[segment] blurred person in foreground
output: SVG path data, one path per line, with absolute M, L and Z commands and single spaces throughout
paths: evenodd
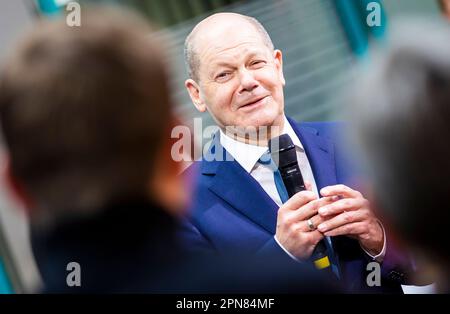
M 439 0 L 439 3 L 443 14 L 445 18 L 449 21 L 450 21 L 450 0 Z
M 395 25 L 388 43 L 388 50 L 378 54 L 376 59 L 360 78 L 360 82 L 352 95 L 351 113 L 355 128 L 353 132 L 354 138 L 362 150 L 369 176 L 372 180 L 373 202 L 379 213 L 386 218 L 401 240 L 412 248 L 419 265 L 429 265 L 421 268 L 425 275 L 416 279 L 428 283 L 435 281 L 440 292 L 450 292 L 449 278 L 450 254 L 447 241 L 450 224 L 450 208 L 445 198 L 450 190 L 450 27 L 448 23 L 415 19 L 408 19 Z
M 266 261 L 250 261 L 234 256 L 226 261 L 212 257 L 187 255 L 177 238 L 178 222 L 188 201 L 186 186 L 178 174 L 182 166 L 174 162 L 170 155 L 172 142 L 170 132 L 173 125 L 164 50 L 147 25 L 137 17 L 125 12 L 97 10 L 82 12 L 82 27 L 69 27 L 62 21 L 40 23 L 24 39 L 6 62 L 0 77 L 0 121 L 8 156 L 8 181 L 29 212 L 32 230 L 32 246 L 47 292 L 239 292 L 323 292 L 330 288 L 320 285 L 320 278 L 293 264 L 271 264 Z M 74 269 L 73 261 L 80 266 L 79 286 L 70 287 L 66 281 Z M 307 281 L 311 277 L 310 285 L 298 286 L 297 276 Z M 243 271 L 235 272 L 237 263 Z

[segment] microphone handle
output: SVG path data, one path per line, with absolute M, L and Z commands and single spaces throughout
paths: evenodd
M 306 189 L 302 175 L 297 162 L 288 165 L 279 169 L 282 179 L 287 191 L 289 197 L 291 197 L 297 193 Z M 324 240 L 320 240 L 316 246 L 311 257 L 315 264 L 317 268 L 321 269 L 329 267 L 330 265 L 328 257 L 326 253 L 327 249 Z
M 297 163 L 293 163 L 279 169 L 282 179 L 287 191 L 289 198 L 297 193 L 306 189 L 302 175 Z

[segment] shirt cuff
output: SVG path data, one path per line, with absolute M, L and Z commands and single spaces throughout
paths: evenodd
M 380 253 L 376 255 L 373 255 L 368 252 L 364 247 L 360 245 L 364 252 L 371 257 L 371 258 L 379 263 L 382 263 L 386 253 L 386 233 L 384 227 L 380 221 L 378 221 L 378 222 L 381 227 L 383 232 L 383 236 L 384 240 L 383 247 Z
M 275 235 L 274 238 L 274 239 L 276 242 L 283 250 L 288 256 L 297 262 L 301 262 L 300 260 L 293 255 L 287 250 L 282 246 L 276 237 Z

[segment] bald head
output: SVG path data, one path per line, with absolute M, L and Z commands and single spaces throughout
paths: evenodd
M 188 74 L 190 78 L 197 82 L 199 81 L 198 70 L 201 65 L 199 55 L 203 43 L 208 41 L 210 37 L 222 38 L 227 35 L 231 28 L 244 27 L 250 27 L 254 29 L 256 34 L 261 37 L 262 41 L 270 50 L 274 51 L 274 46 L 269 35 L 261 23 L 254 18 L 236 13 L 217 13 L 206 18 L 197 24 L 185 40 L 184 51 L 185 62 Z

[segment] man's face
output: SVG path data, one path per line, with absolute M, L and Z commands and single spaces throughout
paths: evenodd
M 241 22 L 230 28 L 222 30 L 218 33 L 213 31 L 199 38 L 197 42 L 197 50 L 200 61 L 198 89 L 198 96 L 196 100 L 189 88 L 191 95 L 198 110 L 203 111 L 208 110 L 221 129 L 229 126 L 235 126 L 239 128 L 266 126 L 281 126 L 284 119 L 284 104 L 283 87 L 285 83 L 282 71 L 282 55 L 280 51 L 273 51 L 265 45 L 261 36 L 251 24 Z

